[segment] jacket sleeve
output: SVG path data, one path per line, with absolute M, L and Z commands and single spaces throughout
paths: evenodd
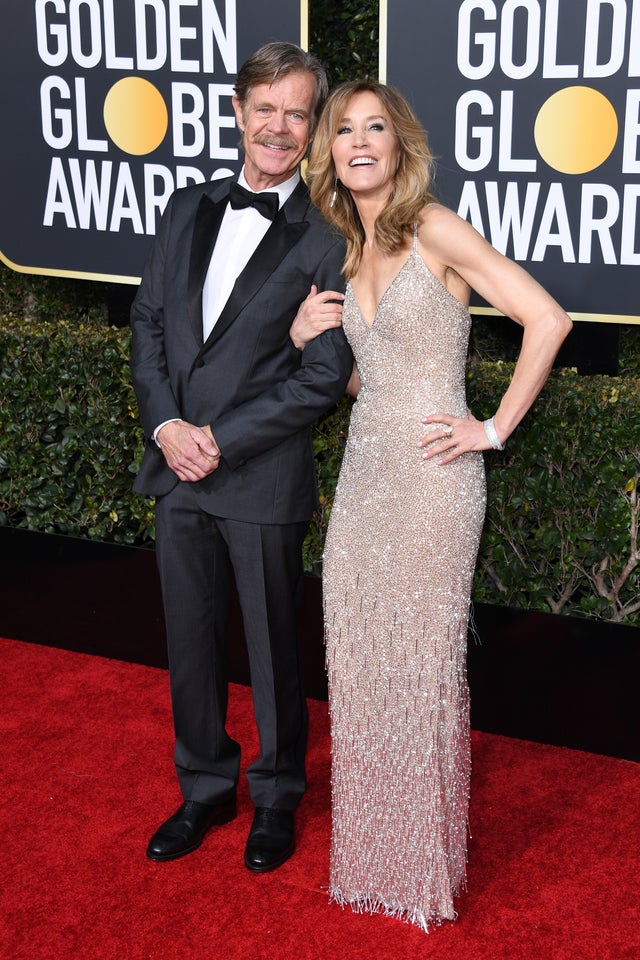
M 311 423 L 330 408 L 342 395 L 352 371 L 353 361 L 352 353 L 341 328 L 326 331 L 307 344 L 302 352 L 300 366 L 291 377 L 275 384 L 261 394 L 227 412 L 210 425 L 214 436 L 228 467 L 233 470 L 251 458 L 260 455 Z M 343 290 L 344 284 L 340 276 L 344 251 L 341 243 L 335 243 L 320 263 L 313 280 L 320 290 L 332 289 Z
M 156 427 L 164 421 L 182 418 L 171 386 L 165 352 L 164 329 L 164 277 L 173 211 L 173 196 L 169 201 L 163 216 L 147 262 L 143 272 L 142 280 L 132 306 L 130 318 L 132 334 L 131 357 L 132 378 L 145 435 L 149 439 Z

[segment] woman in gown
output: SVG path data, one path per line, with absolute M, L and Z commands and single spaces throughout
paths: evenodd
M 453 899 L 465 883 L 470 765 L 469 702 L 466 674 L 466 642 L 472 580 L 485 509 L 483 450 L 501 447 L 534 401 L 572 324 L 567 315 L 525 271 L 499 254 L 461 218 L 434 202 L 430 189 L 430 159 L 425 134 L 405 100 L 390 87 L 359 81 L 342 85 L 330 97 L 316 133 L 308 171 L 312 200 L 347 240 L 346 287 L 342 321 L 357 362 L 349 389 L 356 397 L 326 543 L 323 569 L 327 662 L 332 732 L 332 823 L 330 897 L 339 903 L 399 917 L 425 928 L 455 916 Z M 482 423 L 466 409 L 465 372 L 470 324 L 468 306 L 471 287 L 525 329 L 515 374 L 492 420 Z

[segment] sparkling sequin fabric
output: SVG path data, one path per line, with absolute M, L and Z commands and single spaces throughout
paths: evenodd
M 343 324 L 357 361 L 363 387 L 353 409 L 347 444 L 325 547 L 324 570 L 325 619 L 332 733 L 332 792 L 333 814 L 330 879 L 330 899 L 357 910 L 380 911 L 427 928 L 455 916 L 453 899 L 465 883 L 470 765 L 468 688 L 466 678 L 466 646 L 471 584 L 485 509 L 484 467 L 481 454 L 468 454 L 443 467 L 423 459 L 416 443 L 425 430 L 421 417 L 443 411 L 465 417 L 465 370 L 470 322 L 468 311 L 431 274 L 414 246 L 413 251 L 384 295 L 371 328 L 365 323 L 350 285 L 344 303 Z

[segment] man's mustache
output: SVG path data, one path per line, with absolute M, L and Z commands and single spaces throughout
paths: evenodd
M 252 138 L 252 142 L 255 144 L 295 149 L 297 146 L 296 142 L 286 137 L 257 135 Z

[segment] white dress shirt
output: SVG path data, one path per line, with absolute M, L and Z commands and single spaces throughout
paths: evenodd
M 250 207 L 234 210 L 229 203 L 224 214 L 209 266 L 203 289 L 203 337 L 206 342 L 230 295 L 236 280 L 248 262 L 271 225 L 271 221 L 262 215 L 254 208 Z M 278 192 L 280 208 L 287 200 L 299 182 L 300 176 L 297 171 L 290 179 L 264 192 Z M 239 176 L 238 183 L 247 189 L 251 189 L 245 180 L 244 167 Z

